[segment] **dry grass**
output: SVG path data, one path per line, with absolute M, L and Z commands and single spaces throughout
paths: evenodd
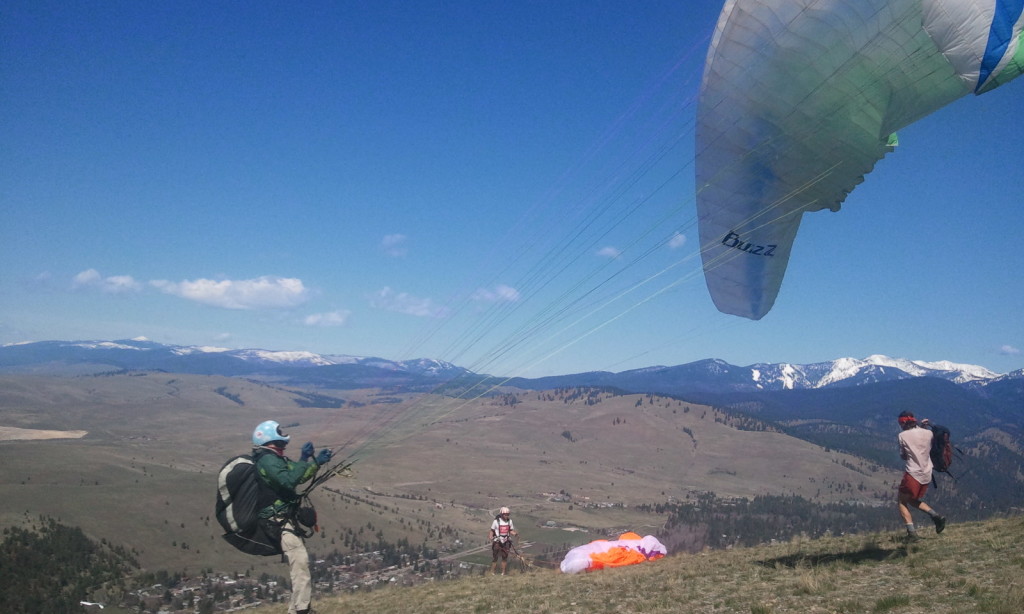
M 547 571 L 511 575 L 467 578 L 411 588 L 396 587 L 318 600 L 315 606 L 319 614 L 404 612 L 410 614 L 502 612 L 543 614 L 622 613 L 665 614 L 674 613 L 815 614 L 891 612 L 901 614 L 1006 614 L 1024 612 L 1024 519 L 1014 518 L 950 526 L 942 536 L 931 535 L 908 547 L 894 534 L 833 538 L 669 557 L 654 563 L 573 576 Z M 284 609 L 280 605 L 249 610 L 254 614 L 267 614 Z

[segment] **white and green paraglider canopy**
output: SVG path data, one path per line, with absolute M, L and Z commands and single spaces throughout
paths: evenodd
M 895 143 L 892 133 L 965 95 L 986 92 L 1018 76 L 1024 69 L 1022 34 L 1024 0 L 729 0 L 723 8 L 707 57 L 699 103 L 696 142 L 697 207 L 705 278 L 714 302 L 720 311 L 758 320 L 772 308 L 780 288 L 803 212 L 839 208 L 844 199 Z

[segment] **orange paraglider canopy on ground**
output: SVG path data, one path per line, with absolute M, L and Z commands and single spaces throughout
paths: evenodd
M 661 558 L 667 554 L 667 549 L 655 538 L 649 535 L 644 537 L 632 532 L 621 534 L 618 540 L 596 540 L 570 550 L 562 562 L 560 568 L 565 573 L 577 573 L 581 571 L 591 571 L 611 567 L 617 567 L 636 564 Z

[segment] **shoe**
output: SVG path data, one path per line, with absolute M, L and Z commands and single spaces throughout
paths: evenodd
M 934 516 L 933 519 L 934 524 L 936 533 L 938 534 L 942 533 L 945 527 L 946 523 L 946 518 L 943 516 Z
M 916 533 L 908 533 L 905 538 L 905 542 L 909 544 L 910 543 L 916 543 L 921 541 L 921 537 Z

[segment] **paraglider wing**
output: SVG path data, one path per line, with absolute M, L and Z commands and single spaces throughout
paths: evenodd
M 634 532 L 621 534 L 618 540 L 596 540 L 572 549 L 566 555 L 560 565 L 562 573 L 576 573 L 614 567 L 636 564 L 664 557 L 667 553 L 665 546 L 653 536 L 649 535 L 642 537 Z
M 705 279 L 718 310 L 756 320 L 767 314 L 776 300 L 803 213 L 825 209 L 837 211 L 844 199 L 895 143 L 894 132 L 968 93 L 983 93 L 1019 75 L 1024 67 L 1021 0 L 728 0 L 723 8 L 706 61 L 697 114 L 696 145 L 697 210 Z

